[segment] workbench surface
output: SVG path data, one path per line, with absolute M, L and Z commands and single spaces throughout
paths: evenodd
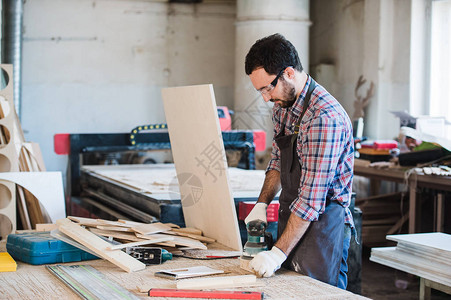
M 157 270 L 190 267 L 202 265 L 224 270 L 229 273 L 221 276 L 232 275 L 243 275 L 250 274 L 239 268 L 239 259 L 197 260 L 174 257 L 174 260 L 167 261 L 160 265 L 148 266 L 145 270 L 132 273 L 127 273 L 109 262 L 103 259 L 64 264 L 68 265 L 75 265 L 80 264 L 91 265 L 110 279 L 118 283 L 143 299 L 181 299 L 179 298 L 167 298 L 147 297 L 145 291 L 151 288 L 175 288 L 174 280 L 156 277 L 153 275 Z M 80 299 L 75 293 L 61 282 L 42 265 L 38 266 L 31 265 L 17 261 L 17 272 L 0 273 L 0 299 Z M 262 286 L 247 288 L 237 288 L 233 290 L 252 291 L 263 291 L 265 295 L 264 299 L 364 299 L 368 299 L 351 293 L 294 272 L 282 269 L 278 271 L 274 277 L 256 279 Z M 0 244 L 0 252 L 5 252 L 5 243 L 3 240 Z

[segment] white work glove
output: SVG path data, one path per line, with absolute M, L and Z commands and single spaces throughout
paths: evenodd
M 282 264 L 286 259 L 287 257 L 284 252 L 277 247 L 273 246 L 271 250 L 258 253 L 251 261 L 249 264 L 250 268 L 254 270 L 259 276 L 265 277 L 269 277 L 273 276 L 276 271 L 280 268 Z
M 254 220 L 258 220 L 258 219 L 266 223 L 267 223 L 267 214 L 266 210 L 268 205 L 265 203 L 259 202 L 261 203 L 256 203 L 256 204 L 249 214 L 245 219 L 245 223 L 246 225 L 250 222 Z

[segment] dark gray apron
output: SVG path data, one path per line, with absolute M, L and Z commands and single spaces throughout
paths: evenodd
M 344 227 L 345 209 L 336 201 L 331 201 L 327 198 L 325 211 L 319 217 L 318 221 L 311 222 L 307 230 L 301 239 L 289 255 L 283 266 L 284 267 L 332 285 L 337 286 L 343 250 Z M 286 226 L 289 217 L 291 213 L 289 206 L 298 196 L 298 190 L 300 185 L 301 171 L 301 167 L 296 150 L 299 126 L 309 104 L 311 95 L 316 85 L 312 78 L 308 91 L 304 100 L 303 110 L 296 125 L 294 134 L 286 135 L 284 133 L 286 120 L 288 113 L 285 116 L 280 133 L 276 136 L 275 140 L 280 150 L 281 162 L 281 180 L 282 190 L 279 199 L 280 206 L 279 210 L 278 229 L 278 236 L 280 237 Z

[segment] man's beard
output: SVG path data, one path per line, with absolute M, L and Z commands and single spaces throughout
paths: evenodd
M 279 102 L 279 104 L 282 108 L 286 108 L 290 107 L 295 103 L 296 99 L 295 87 L 294 86 L 289 84 L 282 80 L 283 84 L 283 91 L 284 99 L 272 99 L 269 101 L 274 102 Z

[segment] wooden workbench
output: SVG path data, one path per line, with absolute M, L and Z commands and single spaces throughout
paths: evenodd
M 174 280 L 156 277 L 153 275 L 157 270 L 189 267 L 201 265 L 206 265 L 226 271 L 228 275 L 242 275 L 249 274 L 239 268 L 239 259 L 197 260 L 176 257 L 172 260 L 167 261 L 160 265 L 148 266 L 145 270 L 133 273 L 127 273 L 107 261 L 101 259 L 74 263 L 69 263 L 65 265 L 83 264 L 92 266 L 120 285 L 144 299 L 151 299 L 142 292 L 152 287 L 157 288 L 175 288 Z M 0 273 L 0 299 L 80 299 L 75 293 L 61 282 L 52 274 L 46 270 L 44 265 L 38 266 L 17 262 L 17 272 Z M 273 278 L 258 278 L 257 281 L 263 286 L 250 288 L 236 288 L 235 290 L 263 291 L 266 299 L 368 299 L 366 298 L 332 286 L 288 270 L 279 270 Z M 0 244 L 0 252 L 5 251 L 5 243 L 3 240 Z M 155 299 L 177 299 L 175 298 L 151 298 Z
M 364 176 L 371 179 L 389 181 L 393 182 L 404 183 L 408 185 L 409 193 L 409 220 L 408 233 L 414 233 L 418 231 L 418 223 L 417 219 L 418 207 L 421 203 L 420 198 L 417 194 L 417 188 L 427 188 L 436 191 L 437 195 L 436 215 L 437 215 L 435 231 L 443 231 L 444 215 L 444 192 L 451 192 L 451 176 L 442 176 L 418 174 L 411 168 L 401 167 L 397 167 L 382 169 L 369 167 L 369 162 L 364 160 L 356 159 L 354 167 L 354 175 Z

